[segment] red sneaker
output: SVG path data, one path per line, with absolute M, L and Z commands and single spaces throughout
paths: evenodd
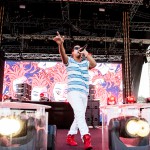
M 88 134 L 87 134 L 83 136 L 84 144 L 84 149 L 87 150 L 91 150 L 93 148 L 91 144 L 91 136 Z
M 77 146 L 77 143 L 74 138 L 74 135 L 68 135 L 66 141 L 67 144 L 71 146 Z

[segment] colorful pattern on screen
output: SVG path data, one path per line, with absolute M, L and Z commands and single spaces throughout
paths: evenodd
M 29 61 L 6 61 L 5 64 L 4 76 L 3 91 L 3 95 L 8 95 L 13 99 L 15 99 L 16 89 L 16 84 L 22 83 L 26 83 L 32 86 L 31 95 L 31 100 L 34 101 L 39 101 L 41 92 L 42 94 L 43 92 L 46 98 L 47 96 L 50 101 L 67 101 L 66 96 L 67 91 L 66 88 L 67 76 L 66 71 L 66 67 L 60 62 Z M 102 105 L 106 104 L 107 98 L 112 95 L 116 97 L 117 101 L 118 102 L 122 102 L 123 97 L 122 84 L 122 66 L 121 64 L 113 63 L 97 63 L 97 65 L 94 69 L 90 70 L 89 69 L 90 80 L 90 84 L 92 88 L 90 92 L 92 95 L 91 97 L 95 100 L 100 100 L 101 105 Z

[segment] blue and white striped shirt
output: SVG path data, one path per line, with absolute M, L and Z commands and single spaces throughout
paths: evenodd
M 73 58 L 69 57 L 68 58 L 67 70 L 68 76 L 68 88 L 67 90 L 68 92 L 73 91 L 79 91 L 86 94 L 87 96 L 89 93 L 89 75 L 88 71 L 89 65 L 89 61 L 85 60 L 84 60 L 80 62 L 76 62 Z

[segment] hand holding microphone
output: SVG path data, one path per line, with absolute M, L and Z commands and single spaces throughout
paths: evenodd
M 85 48 L 86 49 L 88 45 L 86 44 L 78 50 L 80 51 L 78 52 L 82 52 Z
M 84 46 L 79 49 L 79 53 L 82 54 L 84 54 L 85 57 L 87 57 L 89 53 L 86 51 L 86 49 L 88 45 L 86 43 Z

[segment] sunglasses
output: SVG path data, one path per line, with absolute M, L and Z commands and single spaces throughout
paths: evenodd
M 81 48 L 79 46 L 75 46 L 74 49 L 75 50 L 79 50 Z

